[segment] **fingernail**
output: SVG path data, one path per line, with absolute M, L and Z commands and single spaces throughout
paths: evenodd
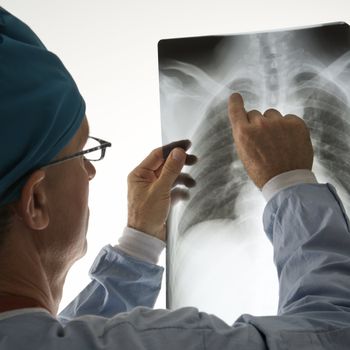
M 184 157 L 184 153 L 182 149 L 174 149 L 172 153 L 173 160 L 174 158 L 175 160 L 180 162 L 181 161 L 182 161 Z

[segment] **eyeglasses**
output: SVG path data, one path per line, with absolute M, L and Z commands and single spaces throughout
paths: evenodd
M 66 161 L 72 159 L 80 157 L 86 154 L 90 155 L 84 158 L 89 161 L 98 161 L 103 159 L 105 155 L 106 149 L 107 147 L 111 147 L 111 143 L 95 137 L 89 136 L 86 147 L 88 147 L 88 149 L 75 153 L 69 156 L 64 157 L 50 162 L 44 165 L 41 165 L 40 168 L 48 167 L 49 166 L 58 164 Z M 16 181 L 11 185 L 8 188 L 3 194 L 5 197 L 12 192 L 15 187 L 33 171 L 36 169 L 34 168 L 22 176 Z M 92 148 L 90 145 L 94 142 L 95 144 Z M 100 144 L 96 147 L 96 143 Z M 94 155 L 89 154 L 94 152 Z
M 59 159 L 52 161 L 47 164 L 41 167 L 45 167 L 58 164 L 66 161 L 69 160 L 80 157 L 84 155 L 89 154 L 89 156 L 84 156 L 84 160 L 85 159 L 89 161 L 98 161 L 103 159 L 105 155 L 107 147 L 111 147 L 111 143 L 95 137 L 90 136 L 89 135 L 88 140 L 86 145 L 87 149 Z M 95 144 L 99 143 L 99 145 Z M 90 153 L 95 152 L 92 154 Z

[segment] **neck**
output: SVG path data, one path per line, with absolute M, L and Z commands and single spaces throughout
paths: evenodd
M 42 307 L 48 310 L 52 315 L 56 316 L 62 295 L 63 286 L 68 268 L 63 269 L 62 264 L 55 262 L 53 258 L 48 258 L 48 253 L 43 258 L 37 250 L 34 243 L 27 239 L 27 240 L 14 234 L 6 240 L 6 244 L 2 248 L 0 254 L 0 306 L 2 301 L 10 305 L 1 305 L 9 308 L 12 304 L 8 301 L 17 297 L 18 301 L 26 299 L 30 306 L 30 299 L 36 302 L 32 306 Z M 30 307 L 20 302 L 21 307 Z

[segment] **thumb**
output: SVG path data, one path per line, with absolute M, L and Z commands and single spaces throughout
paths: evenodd
M 159 177 L 157 181 L 159 184 L 162 190 L 166 191 L 170 191 L 175 181 L 180 174 L 183 167 L 186 159 L 186 155 L 185 151 L 181 148 L 175 148 L 170 154 L 166 160 L 164 164 L 161 172 Z

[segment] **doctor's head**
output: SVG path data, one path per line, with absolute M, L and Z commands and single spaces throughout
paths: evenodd
M 49 164 L 43 166 L 29 172 L 20 188 L 19 198 L 3 206 L 7 209 L 8 225 L 3 234 L 3 247 L 14 246 L 18 240 L 29 241 L 33 243 L 40 253 L 50 255 L 51 260 L 63 264 L 71 264 L 86 253 L 86 236 L 89 214 L 88 204 L 89 182 L 94 178 L 96 171 L 91 162 L 82 153 L 88 140 L 89 126 L 86 118 L 84 118 L 79 128 L 70 141 Z M 98 148 L 95 153 L 101 153 Z
M 89 158 L 99 160 L 104 154 L 104 149 L 111 145 L 99 139 L 89 137 L 89 125 L 85 113 L 85 103 L 73 79 L 57 56 L 50 52 L 28 26 L 0 7 L 0 124 L 0 221 L 1 241 L 0 250 L 14 246 L 20 240 L 37 249 L 48 261 L 56 259 L 67 265 L 81 257 L 86 251 L 86 235 L 89 213 L 88 204 L 89 182 L 95 177 L 95 169 Z M 82 153 L 88 145 L 94 146 L 86 153 Z

